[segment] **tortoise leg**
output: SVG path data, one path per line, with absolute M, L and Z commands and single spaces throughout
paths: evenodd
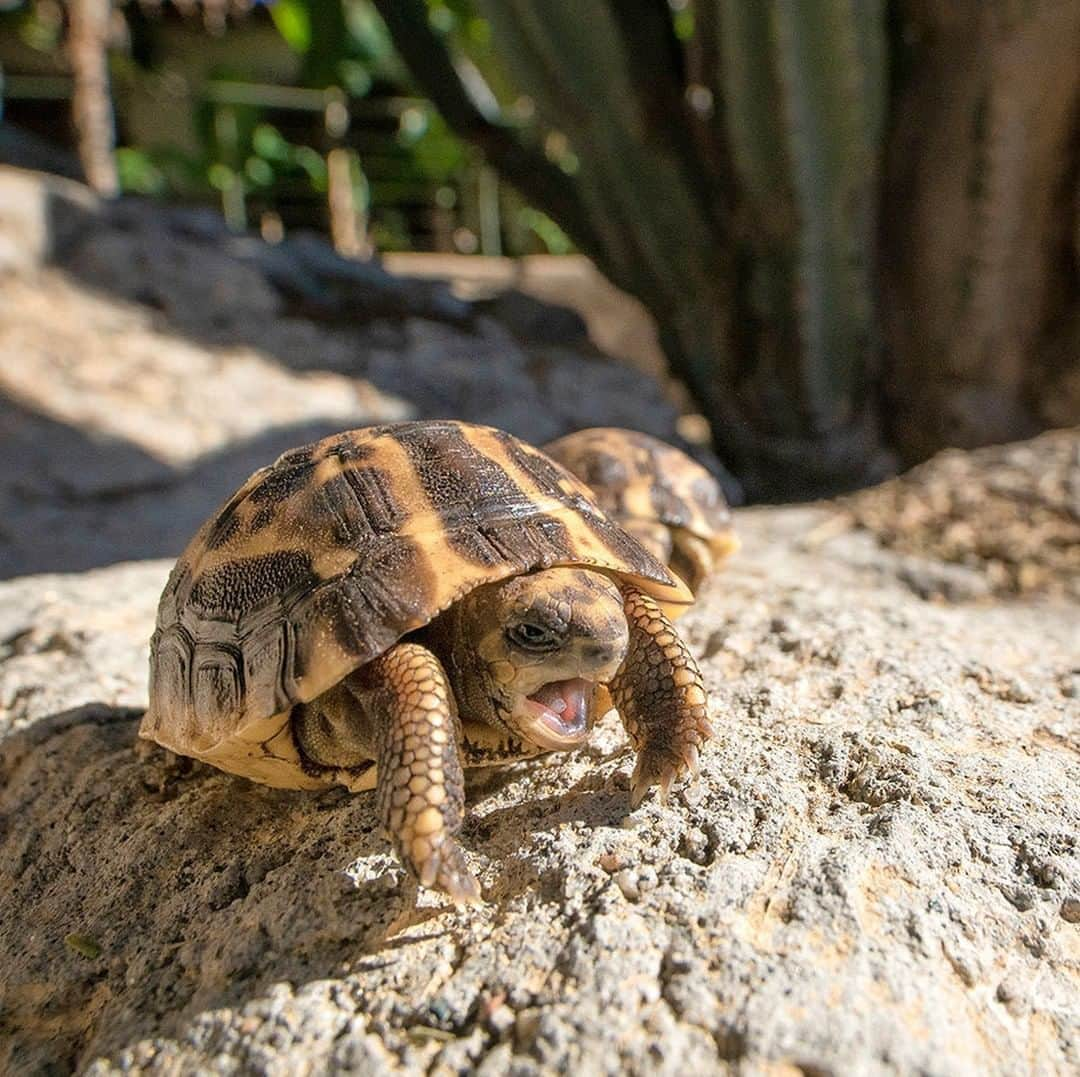
M 335 722 L 334 744 L 315 727 L 297 732 L 302 749 L 320 766 L 349 765 L 347 757 L 369 744 L 368 755 L 377 758 L 376 798 L 379 817 L 403 864 L 423 886 L 441 889 L 456 902 L 480 900 L 479 886 L 467 866 L 456 837 L 464 816 L 464 783 L 455 703 L 443 666 L 431 651 L 415 643 L 398 643 L 341 683 L 352 702 L 351 726 L 363 728 L 366 723 L 355 720 L 362 715 L 369 715 L 371 736 L 343 736 L 343 720 Z
M 702 539 L 681 528 L 675 530 L 673 537 L 673 550 L 669 565 L 688 585 L 696 594 L 701 584 L 715 569 L 715 560 L 708 544 Z
M 681 576 L 695 593 L 707 577 L 719 569 L 726 559 L 739 550 L 739 541 L 734 532 L 730 530 L 717 534 L 709 542 L 681 528 L 674 530 L 672 555 L 669 564 L 671 569 Z
M 685 769 L 693 778 L 698 774 L 699 750 L 713 732 L 707 718 L 707 698 L 698 665 L 674 627 L 654 600 L 628 584 L 621 585 L 630 635 L 626 658 L 610 685 L 610 693 L 638 757 L 632 781 L 631 804 L 636 808 L 652 785 L 659 783 L 662 801 L 666 801 L 673 780 Z
M 456 837 L 464 816 L 464 786 L 455 703 L 445 672 L 435 654 L 415 643 L 400 643 L 371 663 L 364 672 L 381 683 L 384 721 L 378 755 L 377 802 L 379 815 L 402 861 L 423 886 L 440 888 L 458 903 L 480 900 L 479 886 L 467 866 Z

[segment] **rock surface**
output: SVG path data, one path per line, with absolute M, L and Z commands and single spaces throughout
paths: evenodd
M 0 585 L 0 689 L 5 737 L 0 743 L 0 1070 L 17 1074 L 78 1068 L 93 1074 L 262 1073 L 798 1073 L 1059 1074 L 1080 1068 L 1080 609 L 1068 596 L 952 602 L 922 599 L 904 576 L 911 566 L 865 531 L 835 527 L 836 508 L 743 510 L 737 520 L 745 547 L 683 623 L 710 685 L 718 734 L 697 785 L 627 813 L 629 754 L 609 717 L 587 749 L 545 765 L 513 767 L 474 783 L 464 841 L 488 903 L 459 912 L 426 895 L 411 916 L 402 903 L 402 876 L 378 835 L 370 797 L 272 791 L 134 744 L 139 708 L 145 698 L 145 642 L 167 561 L 119 565 L 79 575 L 30 577 Z
M 931 557 L 949 565 L 945 579 L 955 586 L 963 580 L 972 592 L 1005 594 L 1065 593 L 1080 600 L 1080 437 L 1077 429 L 1051 431 L 1031 441 L 965 452 L 947 451 L 909 473 L 848 498 L 844 503 L 857 523 L 876 535 L 884 546 L 916 558 Z

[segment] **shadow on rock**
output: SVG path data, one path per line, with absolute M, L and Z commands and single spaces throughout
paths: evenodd
M 80 571 L 117 562 L 176 556 L 201 524 L 254 470 L 269 464 L 287 449 L 339 432 L 343 423 L 331 419 L 278 426 L 200 457 L 189 468 L 173 468 L 122 438 L 95 436 L 20 405 L 0 394 L 0 438 L 13 465 L 0 476 L 0 579 L 48 571 Z
M 377 261 L 340 257 L 326 241 L 312 234 L 293 234 L 277 245 L 229 231 L 219 213 L 128 199 L 104 205 L 76 183 L 18 173 L 0 174 L 0 187 L 27 204 L 6 226 L 26 253 L 27 265 L 52 265 L 103 297 L 136 304 L 154 315 L 163 329 L 208 349 L 251 347 L 291 371 L 329 371 L 364 379 L 382 391 L 408 401 L 418 418 L 452 417 L 500 426 L 530 441 L 543 442 L 588 425 L 624 425 L 677 440 L 676 409 L 656 380 L 606 357 L 588 341 L 580 315 L 570 309 L 517 293 L 476 305 L 454 296 L 447 281 L 391 274 Z
M 0 1071 L 39 1072 L 51 1065 L 71 1068 L 144 1037 L 158 1036 L 194 1013 L 237 1004 L 280 981 L 303 982 L 341 976 L 342 963 L 380 947 L 392 916 L 401 912 L 400 871 L 376 869 L 390 863 L 373 814 L 371 798 L 296 793 L 260 787 L 154 749 L 135 751 L 138 712 L 93 704 L 45 718 L 4 740 L 0 757 L 0 947 L 5 955 Z M 360 889 L 343 869 L 358 859 L 376 868 Z

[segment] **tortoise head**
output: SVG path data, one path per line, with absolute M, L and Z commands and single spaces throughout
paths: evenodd
M 504 727 L 515 736 L 542 749 L 569 749 L 585 741 L 595 717 L 596 687 L 611 680 L 624 659 L 628 644 L 628 629 L 619 588 L 604 575 L 585 569 L 561 567 L 534 572 L 480 588 L 465 599 L 457 622 L 463 638 L 457 644 L 472 651 L 480 663 L 471 667 L 483 682 L 483 695 L 490 704 L 487 720 Z

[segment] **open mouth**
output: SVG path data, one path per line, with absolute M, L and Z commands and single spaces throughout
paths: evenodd
M 564 749 L 576 746 L 583 742 L 589 731 L 589 718 L 593 702 L 595 683 L 584 679 L 574 678 L 546 684 L 533 694 L 518 701 L 514 713 L 521 732 L 537 745 L 552 749 Z

